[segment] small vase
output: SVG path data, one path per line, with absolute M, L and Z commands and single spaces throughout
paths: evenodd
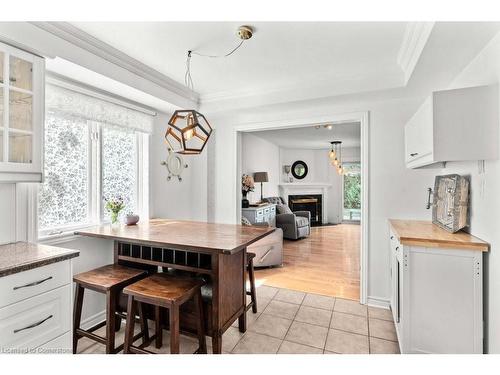
M 113 227 L 117 227 L 119 225 L 119 221 L 118 218 L 119 212 L 111 212 L 111 226 Z
M 247 197 L 247 193 L 245 192 L 243 192 L 242 207 L 243 208 L 248 208 L 249 206 L 249 200 L 245 197 Z

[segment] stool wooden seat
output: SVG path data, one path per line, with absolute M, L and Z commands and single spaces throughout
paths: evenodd
M 179 353 L 179 307 L 188 300 L 193 299 L 196 307 L 197 316 L 197 332 L 199 343 L 199 347 L 196 353 L 206 353 L 206 347 L 201 290 L 201 286 L 205 283 L 201 280 L 196 278 L 191 278 L 179 277 L 162 273 L 157 273 L 134 283 L 124 288 L 123 293 L 128 295 L 127 314 L 124 353 L 153 353 L 139 347 L 133 346 L 133 337 L 132 339 L 134 325 L 131 318 L 135 315 L 136 304 L 140 309 L 142 303 L 153 305 L 158 312 L 160 307 L 167 308 L 169 312 L 170 346 L 171 353 L 175 354 Z M 155 325 L 160 326 L 160 322 L 158 320 Z M 161 335 L 161 331 L 157 331 L 156 335 Z
M 115 348 L 115 331 L 119 329 L 120 321 L 124 314 L 117 313 L 116 309 L 120 293 L 124 287 L 137 281 L 147 276 L 147 272 L 143 270 L 113 264 L 108 265 L 86 272 L 75 275 L 72 280 L 76 283 L 76 289 L 74 309 L 73 336 L 73 353 L 76 353 L 78 341 L 81 337 L 86 337 L 98 342 L 106 345 L 106 354 L 119 352 L 123 347 L 124 343 Z M 106 320 L 86 330 L 80 328 L 84 292 L 85 288 L 98 292 L 106 294 Z M 140 313 L 141 332 L 133 339 L 135 340 L 142 336 L 145 343 L 148 339 L 147 322 L 141 310 Z M 106 336 L 105 338 L 92 333 L 96 330 L 104 326 L 106 324 Z M 135 320 L 135 316 L 131 317 Z
M 249 280 L 250 286 L 250 291 L 246 291 L 247 295 L 251 296 L 251 301 L 246 307 L 246 312 L 251 308 L 253 313 L 257 313 L 257 302 L 256 298 L 255 277 L 254 272 L 253 259 L 255 258 L 256 254 L 247 251 L 246 256 L 246 262 Z

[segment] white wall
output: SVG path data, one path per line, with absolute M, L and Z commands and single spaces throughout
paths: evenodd
M 269 182 L 263 184 L 263 197 L 270 197 L 279 195 L 278 185 L 281 181 L 280 164 L 280 151 L 278 146 L 268 141 L 250 133 L 243 133 L 241 136 L 241 145 L 242 149 L 241 160 L 241 169 L 244 174 L 252 175 L 256 172 L 268 172 L 268 178 Z M 260 201 L 261 189 L 260 183 L 255 183 L 255 191 L 248 194 L 248 198 L 251 203 Z
M 335 168 L 331 166 L 328 156 L 329 150 L 292 149 L 280 148 L 281 165 L 292 165 L 295 161 L 300 160 L 304 161 L 308 166 L 308 173 L 304 179 L 300 180 L 294 179 L 295 183 L 324 183 L 329 184 L 327 204 L 326 210 L 329 223 L 340 223 L 342 220 L 342 178 L 337 173 Z M 342 150 L 344 161 L 360 161 L 360 148 L 347 148 Z
M 213 117 L 211 122 L 217 126 L 215 147 L 216 151 L 209 167 L 209 172 L 213 177 L 214 186 L 208 198 L 210 206 L 213 210 L 213 219 L 218 222 L 235 223 L 238 216 L 237 210 L 239 202 L 236 173 L 236 143 L 235 128 L 247 126 L 258 127 L 270 126 L 274 128 L 287 127 L 302 120 L 306 123 L 311 119 L 319 117 L 334 120 L 338 115 L 361 111 L 369 111 L 370 142 L 369 147 L 370 176 L 369 181 L 369 222 L 368 297 L 373 301 L 389 299 L 390 283 L 390 270 L 387 220 L 391 218 L 430 219 L 430 212 L 425 209 L 427 187 L 432 186 L 436 170 L 407 170 L 404 163 L 404 124 L 415 111 L 424 98 L 381 99 L 375 100 L 354 96 L 347 98 L 333 98 L 268 107 L 264 107 L 246 112 L 234 112 L 218 118 Z
M 328 222 L 333 223 L 339 223 L 342 219 L 342 180 L 335 170 L 329 163 L 328 150 L 308 149 L 291 149 L 280 147 L 265 139 L 254 135 L 250 132 L 243 132 L 241 136 L 241 172 L 252 175 L 256 171 L 267 171 L 269 176 L 269 182 L 264 184 L 264 196 L 279 196 L 279 184 L 286 181 L 286 175 L 283 170 L 283 165 L 291 165 L 298 160 L 303 160 L 308 166 L 308 173 L 304 179 L 300 180 L 294 179 L 295 183 L 326 183 L 331 185 L 328 192 L 328 207 L 324 208 L 328 211 Z M 360 161 L 360 148 L 344 148 L 343 153 L 343 161 Z M 254 202 L 260 200 L 260 184 L 256 184 L 256 190 L 248 195 L 250 202 Z M 288 131 L 284 128 L 283 132 Z
M 497 251 L 500 247 L 500 236 L 498 214 L 500 207 L 500 160 L 485 161 L 485 174 L 479 173 L 478 162 L 458 162 L 448 163 L 446 168 L 440 171 L 443 174 L 454 173 L 470 176 L 471 180 L 471 223 L 470 232 L 476 236 L 490 243 L 491 247 L 490 252 L 484 256 L 484 286 L 486 333 L 485 339 L 487 352 L 500 354 L 500 273 L 500 255 Z M 450 89 L 464 87 L 500 83 L 500 34 L 498 34 L 485 48 L 456 78 L 449 87 Z M 500 139 L 493 139 L 490 141 L 499 143 Z
M 16 218 L 15 213 L 16 195 L 15 184 L 0 184 L 0 212 L 4 213 L 0 216 L 0 244 L 3 244 L 15 241 L 16 231 Z
M 294 182 L 307 183 L 329 183 L 329 170 L 326 156 L 328 151 L 324 150 L 296 149 L 280 148 L 280 155 L 281 165 L 293 165 L 294 162 L 300 160 L 306 163 L 308 167 L 308 173 L 304 178 L 299 180 L 294 178 Z M 293 177 L 293 176 L 290 172 L 290 176 Z
M 151 137 L 150 148 L 150 216 L 154 218 L 162 218 L 207 221 L 207 148 L 201 155 L 181 155 L 188 166 L 182 173 L 182 181 L 178 181 L 176 177 L 167 182 L 168 171 L 165 166 L 160 165 L 161 161 L 166 160 L 168 153 L 164 137 L 170 115 L 159 112 L 154 122 L 154 131 Z

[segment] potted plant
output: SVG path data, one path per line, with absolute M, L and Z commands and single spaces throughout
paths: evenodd
M 253 192 L 254 190 L 254 182 L 253 177 L 245 174 L 243 174 L 242 179 L 242 193 L 243 197 L 242 202 L 242 207 L 244 208 L 248 208 L 249 206 L 249 200 L 248 202 L 247 196 L 248 192 Z

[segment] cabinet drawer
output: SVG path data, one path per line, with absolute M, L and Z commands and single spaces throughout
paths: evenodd
M 0 347 L 7 349 L 14 349 L 25 350 L 37 347 L 54 339 L 70 330 L 70 321 L 72 313 L 71 304 L 71 286 L 67 285 L 8 306 L 0 309 Z
M 264 215 L 264 210 L 260 209 L 262 210 L 256 210 L 255 214 L 256 214 L 257 217 L 260 217 Z
M 1 278 L 0 287 L 0 308 L 25 299 L 71 283 L 71 277 L 70 260 L 58 262 L 49 265 L 18 273 Z
M 68 331 L 64 334 L 44 344 L 37 348 L 36 353 L 39 354 L 72 354 L 72 347 L 71 332 Z

